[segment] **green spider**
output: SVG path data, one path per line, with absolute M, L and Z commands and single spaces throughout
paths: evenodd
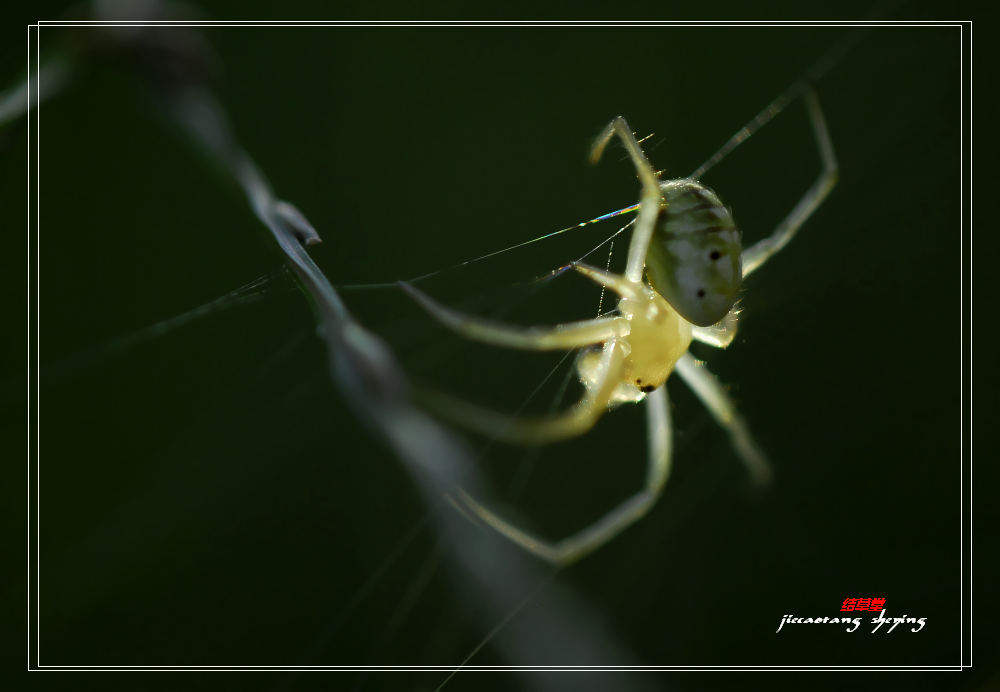
M 623 403 L 647 402 L 648 467 L 645 488 L 585 529 L 556 543 L 541 539 L 505 521 L 457 486 L 448 498 L 461 509 L 469 511 L 519 545 L 554 565 L 567 565 L 597 549 L 647 513 L 661 494 L 671 469 L 672 433 L 665 381 L 676 370 L 728 434 L 734 449 L 756 481 L 767 482 L 771 472 L 767 461 L 722 385 L 687 351 L 693 339 L 724 349 L 736 335 L 736 304 L 743 279 L 782 249 L 835 186 L 839 173 L 833 149 L 816 93 L 809 87 L 804 95 L 823 166 L 818 179 L 771 235 L 743 251 L 735 221 L 714 192 L 693 179 L 660 180 L 623 117 L 615 118 L 595 141 L 590 159 L 596 164 L 613 135 L 619 136 L 636 168 L 643 189 L 624 274 L 615 274 L 577 261 L 572 268 L 619 295 L 616 315 L 544 327 L 518 327 L 463 314 L 444 306 L 407 284 L 402 287 L 437 320 L 467 338 L 497 346 L 534 351 L 584 349 L 577 361 L 577 372 L 586 392 L 578 402 L 559 415 L 536 419 L 516 419 L 442 395 L 432 403 L 446 416 L 471 429 L 495 439 L 527 445 L 542 445 L 587 433 L 604 412 Z

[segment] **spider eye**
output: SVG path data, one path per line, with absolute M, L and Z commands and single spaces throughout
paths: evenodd
M 732 308 L 738 297 L 742 279 L 740 234 L 730 212 L 714 192 L 693 180 L 664 181 L 661 186 L 665 203 L 658 217 L 646 259 L 647 278 L 651 286 L 687 321 L 698 326 L 708 326 L 721 321 Z

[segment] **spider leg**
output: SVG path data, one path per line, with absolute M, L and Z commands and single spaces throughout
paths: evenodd
M 628 280 L 634 283 L 641 283 L 648 249 L 662 203 L 662 195 L 658 176 L 643 152 L 624 118 L 620 116 L 612 121 L 595 141 L 590 158 L 592 163 L 596 163 L 613 135 L 617 134 L 622 141 L 634 164 L 643 187 L 640 210 L 630 244 L 625 275 Z
M 675 366 L 675 370 L 703 403 L 716 421 L 728 434 L 733 448 L 741 459 L 754 481 L 762 485 L 770 482 L 773 473 L 769 461 L 753 439 L 745 421 L 738 412 L 734 403 L 718 380 L 688 352 L 683 355 Z
M 575 270 L 599 284 L 613 291 L 622 297 L 635 299 L 641 296 L 640 288 L 625 277 L 578 261 L 571 265 Z
M 839 170 L 834 151 L 825 120 L 815 91 L 810 87 L 805 94 L 806 103 L 823 166 L 821 173 L 817 179 L 788 215 L 777 227 L 771 235 L 748 248 L 742 254 L 743 276 L 747 276 L 788 243 L 800 227 L 819 206 L 836 184 Z
M 546 444 L 582 435 L 590 429 L 610 405 L 620 382 L 620 372 L 625 356 L 624 349 L 612 339 L 605 344 L 597 370 L 596 385 L 590 388 L 578 402 L 561 414 L 540 418 L 517 418 L 485 408 L 451 395 L 434 391 L 418 391 L 421 402 L 441 415 L 467 428 L 496 440 L 528 446 Z
M 645 487 L 589 527 L 559 542 L 549 542 L 516 527 L 499 517 L 474 499 L 459 486 L 451 499 L 470 511 L 494 529 L 523 548 L 556 566 L 566 566 L 594 551 L 609 541 L 645 515 L 658 499 L 669 476 L 672 456 L 672 439 L 668 400 L 665 386 L 646 396 L 647 408 L 648 461 Z
M 725 348 L 729 346 L 737 334 L 738 308 L 734 307 L 719 323 L 705 327 L 692 325 L 692 339 L 719 348 Z
M 532 351 L 567 350 L 604 342 L 629 334 L 628 320 L 620 316 L 598 318 L 548 327 L 519 327 L 463 314 L 442 305 L 412 286 L 401 282 L 399 286 L 424 308 L 433 317 L 445 326 L 470 339 L 498 346 Z

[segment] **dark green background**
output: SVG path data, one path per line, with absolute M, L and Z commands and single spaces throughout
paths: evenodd
M 97 345 L 95 364 L 43 386 L 40 395 L 40 660 L 43 665 L 444 665 L 459 663 L 493 626 L 462 593 L 476 588 L 444 566 L 415 586 L 438 537 L 425 529 L 355 610 L 338 620 L 373 571 L 427 511 L 405 470 L 357 422 L 331 385 L 307 303 L 283 281 L 256 304 L 214 315 L 119 355 L 110 340 L 196 307 L 281 266 L 281 258 L 231 182 L 155 112 L 155 103 L 117 66 L 98 65 L 68 93 L 42 106 L 40 128 L 40 355 L 42 370 Z M 788 248 L 746 283 L 740 336 L 729 350 L 694 349 L 727 384 L 778 473 L 772 493 L 755 499 L 725 438 L 681 383 L 670 381 L 677 436 L 674 474 L 660 503 L 643 522 L 555 579 L 587 603 L 589 625 L 648 665 L 959 665 L 962 256 L 960 29 L 953 27 L 887 27 L 873 30 L 817 85 L 841 166 L 841 184 Z M 615 147 L 597 169 L 586 165 L 587 146 L 613 115 L 624 114 L 665 176 L 689 174 L 845 34 L 845 27 L 740 27 L 542 28 L 212 28 L 206 32 L 223 67 L 217 90 L 242 141 L 282 196 L 303 210 L 325 241 L 311 253 L 336 285 L 393 281 L 446 267 L 633 203 L 639 191 L 631 165 Z M 584 439 L 543 449 L 515 512 L 544 533 L 562 536 L 590 522 L 641 485 L 645 448 L 643 408 L 628 406 L 607 416 Z M 463 345 L 393 291 L 344 294 L 359 320 L 387 338 L 413 376 L 504 410 L 514 410 L 559 359 Z M 579 257 L 621 225 L 611 221 L 429 280 L 423 287 L 442 301 L 525 324 L 584 318 L 596 311 L 597 291 L 570 276 L 537 293 L 519 284 Z M 702 179 L 730 204 L 748 242 L 768 234 L 816 176 L 819 164 L 802 103 L 796 103 Z M 434 689 L 444 675 L 343 674 L 339 677 L 175 678 L 167 687 Z M 844 598 L 885 596 L 889 614 L 929 618 L 922 633 L 798 625 L 774 634 L 782 615 L 835 616 Z M 523 454 L 496 447 L 483 456 L 502 501 Z M 28 138 L 15 130 L 2 156 L 5 188 L 23 180 Z M 728 688 L 734 678 L 650 677 L 653 687 Z M 522 686 L 527 680 L 466 674 L 449 682 L 448 689 Z M 784 677 L 768 685 L 840 689 L 843 676 Z M 23 252 L 8 257 L 10 294 L 24 291 Z M 958 688 L 958 676 L 906 678 L 912 688 Z M 157 687 L 152 678 L 109 677 L 78 684 Z M 562 663 L 505 660 L 488 645 L 471 664 Z M 24 54 L 5 49 L 4 78 L 14 80 Z M 24 368 L 21 354 L 5 361 L 3 376 L 16 383 Z M 529 408 L 544 411 L 565 368 Z M 414 608 L 396 629 L 393 614 L 409 598 Z M 7 613 L 21 613 L 17 590 L 9 588 Z M 57 43 L 57 29 L 42 29 L 43 46 Z M 14 324 L 28 320 L 21 300 Z M 624 235 L 613 258 L 624 260 Z

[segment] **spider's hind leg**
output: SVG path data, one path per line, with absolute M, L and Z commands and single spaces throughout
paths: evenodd
M 820 205 L 837 183 L 839 173 L 839 169 L 829 132 L 815 91 L 810 87 L 804 94 L 816 142 L 822 162 L 822 169 L 817 179 L 787 216 L 770 235 L 742 252 L 743 277 L 747 276 L 783 248 Z
M 637 299 L 641 296 L 641 287 L 630 281 L 625 277 L 578 261 L 571 264 L 572 268 L 597 283 L 613 291 L 623 298 Z
M 524 327 L 506 324 L 461 313 L 439 303 L 409 284 L 400 281 L 400 287 L 425 309 L 429 314 L 446 327 L 470 339 L 497 346 L 533 351 L 568 350 L 605 342 L 613 338 L 628 334 L 628 321 L 621 317 L 606 317 L 552 326 Z
M 692 326 L 692 336 L 694 340 L 719 348 L 727 348 L 733 341 L 737 333 L 739 308 L 735 306 L 720 322 L 706 327 Z
M 539 418 L 519 418 L 497 412 L 443 392 L 428 390 L 418 390 L 417 394 L 421 403 L 445 418 L 494 440 L 529 446 L 546 444 L 576 437 L 590 430 L 614 399 L 620 380 L 617 376 L 626 357 L 621 346 L 612 341 L 605 345 L 595 370 L 595 386 L 589 389 L 575 405 L 557 415 Z
M 717 423 L 728 433 L 732 446 L 755 482 L 761 485 L 767 485 L 774 475 L 770 462 L 754 440 L 744 419 L 738 412 L 734 403 L 718 380 L 689 353 L 685 353 L 676 364 L 675 370 L 703 403 Z

